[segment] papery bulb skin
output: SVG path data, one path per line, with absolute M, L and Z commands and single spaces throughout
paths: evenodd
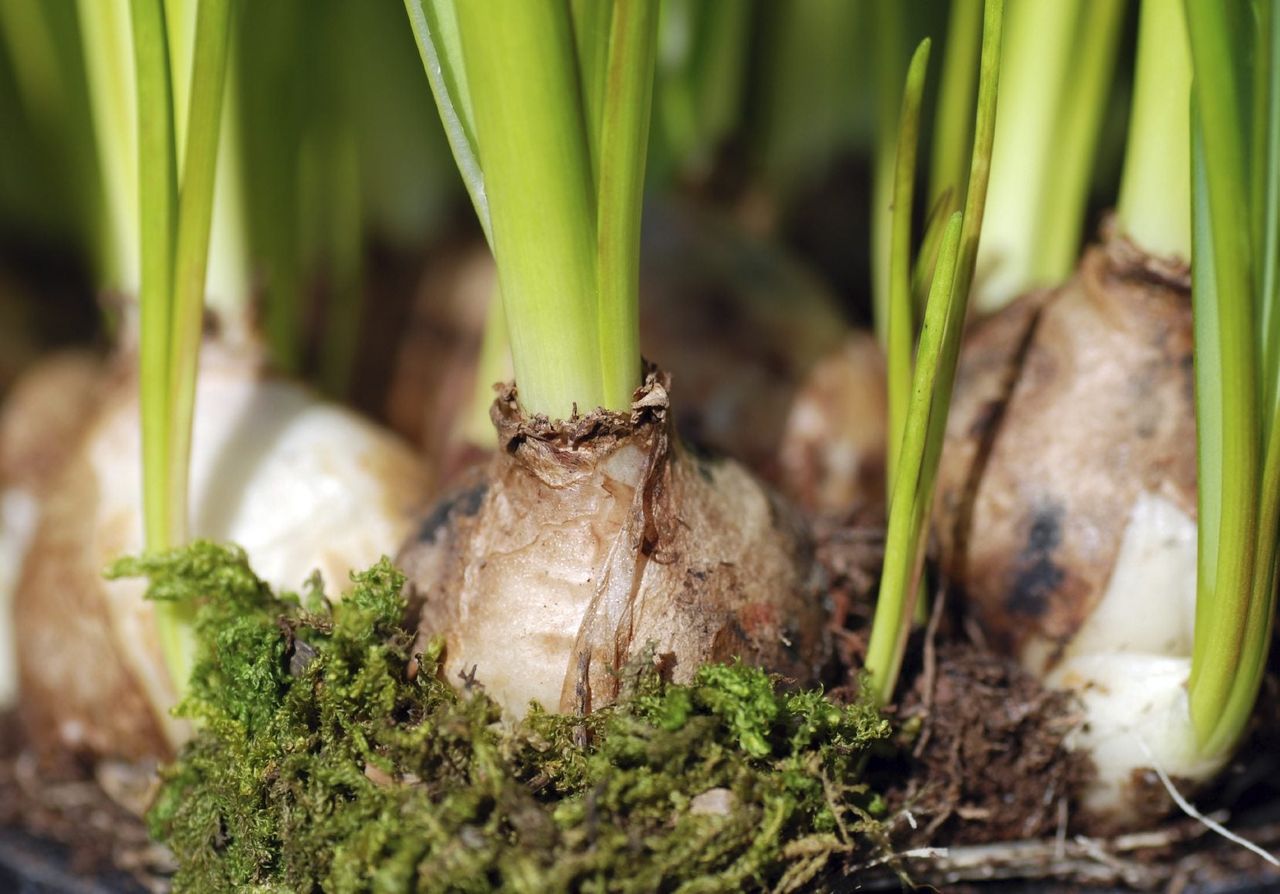
M 90 421 L 41 502 L 39 523 L 24 563 L 15 599 L 24 720 L 38 749 L 131 759 L 166 757 L 190 733 L 185 723 L 169 716 L 178 694 L 164 662 L 143 580 L 104 580 L 103 571 L 117 558 L 143 550 L 139 412 L 134 364 L 124 357 L 102 370 Z M 419 460 L 397 438 L 293 382 L 264 371 L 257 351 L 209 343 L 202 351 L 196 401 L 190 481 L 190 535 L 242 545 L 257 573 L 274 587 L 297 591 L 315 569 L 319 571 L 330 595 L 340 595 L 352 570 L 360 570 L 395 550 L 428 492 L 429 479 Z
M 11 707 L 18 697 L 16 638 L 13 622 L 13 600 L 21 569 L 39 520 L 40 505 L 92 417 L 102 361 L 90 351 L 65 351 L 46 356 L 23 373 L 14 383 L 0 409 L 0 619 L 0 708 Z
M 1134 828 L 1156 819 L 1171 805 L 1151 770 L 1153 763 L 1192 791 L 1220 770 L 1224 759 L 1199 754 L 1186 703 L 1196 596 L 1196 445 L 1190 289 L 1187 265 L 1149 257 L 1124 237 L 1105 232 L 1104 243 L 1087 250 L 1074 276 L 1057 289 L 1031 293 L 974 327 L 963 349 L 940 471 L 935 517 L 947 576 L 962 591 L 967 609 L 994 646 L 1009 653 L 1050 686 L 1077 694 L 1085 717 L 1072 742 L 1093 756 L 1098 776 L 1082 797 L 1084 812 L 1099 829 Z
M 1076 274 L 1058 290 L 1030 294 L 976 327 L 964 345 L 940 468 L 935 518 L 949 579 L 964 592 L 968 609 L 995 644 L 1020 658 L 1029 669 L 1041 675 L 1060 659 L 1107 589 L 1136 503 L 1144 493 L 1161 498 L 1194 520 L 1196 509 L 1195 425 L 1190 293 L 1185 271 L 1169 273 L 1146 263 L 1126 241 L 1116 239 L 1088 250 Z
M 829 653 L 810 544 L 797 518 L 735 462 L 695 457 L 677 444 L 671 429 L 666 377 L 651 373 L 629 413 L 596 412 L 564 423 L 525 416 L 510 388 L 494 404 L 499 447 L 491 463 L 437 506 L 399 556 L 422 608 L 420 636 L 445 638 L 445 672 L 452 683 L 478 681 L 513 719 L 524 714 L 533 699 L 550 710 L 585 713 L 611 703 L 619 695 L 619 669 L 650 650 L 676 681 L 688 681 L 701 664 L 738 658 L 802 681 L 812 681 Z

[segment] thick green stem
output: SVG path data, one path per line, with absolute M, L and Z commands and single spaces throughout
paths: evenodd
M 1121 232 L 1146 251 L 1156 256 L 1189 259 L 1191 255 L 1189 100 L 1191 93 L 1191 60 L 1181 0 L 1143 0 L 1140 17 L 1135 91 L 1116 217 Z
M 484 4 L 461 3 L 456 10 L 474 112 L 477 142 L 488 195 L 493 237 L 521 403 L 527 411 L 562 419 L 606 404 L 598 345 L 595 202 L 568 8 L 551 0 L 520 0 L 501 4 L 501 11 Z

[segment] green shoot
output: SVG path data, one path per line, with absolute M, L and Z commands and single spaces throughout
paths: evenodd
M 139 294 L 140 275 L 138 152 L 130 20 L 127 7 L 119 3 L 104 3 L 97 0 L 80 0 L 78 6 L 90 93 L 90 104 L 104 196 L 103 267 L 99 285 L 128 294 Z
M 456 0 L 405 0 L 405 5 L 428 79 L 452 153 L 488 242 L 493 247 L 492 228 L 484 178 L 476 146 L 475 119 L 459 33 Z
M 906 69 L 906 10 L 901 0 L 879 0 L 874 5 L 875 41 L 873 47 L 876 111 L 876 134 L 872 190 L 872 252 L 871 256 L 873 315 L 877 338 L 888 354 L 890 347 L 888 326 L 891 297 L 891 271 L 894 236 L 894 198 L 897 176 L 897 127 L 903 80 Z
M 1019 4 L 1011 9 L 1001 73 L 1004 111 L 996 131 L 990 201 L 992 210 L 983 236 L 981 285 L 975 302 L 984 313 L 997 310 L 1032 287 L 1058 283 L 1069 274 L 1078 256 L 1084 205 L 1115 52 L 1123 7 L 1119 3 L 1063 0 L 1059 2 Z
M 911 261 L 912 213 L 921 105 L 931 43 L 926 37 L 916 49 L 908 69 L 901 109 L 892 208 L 892 235 L 887 333 L 888 441 L 886 463 L 886 477 L 891 493 L 910 395 L 915 326 L 911 288 L 912 267 Z
M 1191 242 L 1189 155 L 1191 64 L 1186 28 L 1179 0 L 1145 0 L 1141 8 L 1134 97 L 1117 212 L 1119 230 L 1148 252 L 1156 256 L 1189 259 Z
M 197 17 L 186 152 L 179 195 L 174 109 L 165 8 L 162 0 L 133 0 L 131 8 L 136 69 L 141 241 L 141 316 L 140 379 L 143 440 L 144 517 L 148 550 L 165 550 L 186 540 L 188 474 L 196 379 L 203 310 L 231 12 L 231 0 L 201 0 Z M 190 674 L 188 610 L 158 604 L 156 623 L 173 680 L 180 686 Z
M 1041 249 L 1037 253 L 1033 275 L 1038 282 L 1055 283 L 1066 277 L 1076 264 L 1090 182 L 1113 77 L 1125 4 L 1107 1 L 1092 0 L 1085 3 L 1076 24 L 1074 67 L 1070 89 L 1066 90 L 1057 127 L 1057 149 L 1053 168 L 1044 193 L 1044 205 L 1039 216 Z
M 545 0 L 508 4 L 501 15 L 467 2 L 457 5 L 458 23 L 474 111 L 477 142 L 489 203 L 493 236 L 521 400 L 526 410 L 560 419 L 599 406 L 625 407 L 630 402 L 630 389 L 621 401 L 606 398 L 597 345 L 596 282 L 596 210 L 570 19 L 565 8 Z
M 901 667 L 908 627 L 916 603 L 931 505 L 981 231 L 995 126 L 999 63 L 1003 22 L 1003 0 L 987 0 L 985 5 L 974 143 L 963 215 L 958 212 L 948 220 L 934 273 L 920 338 L 911 399 L 892 490 L 884 566 L 866 662 L 876 698 L 882 703 L 891 701 Z
M 1267 327 L 1257 325 L 1275 313 L 1276 293 L 1262 291 L 1275 267 L 1280 246 L 1274 241 L 1256 244 L 1270 232 L 1255 203 L 1266 200 L 1270 189 L 1252 190 L 1259 169 L 1265 182 L 1275 176 L 1280 147 L 1272 137 L 1276 121 L 1261 122 L 1263 140 L 1253 140 L 1245 110 L 1252 108 L 1245 91 L 1257 83 L 1269 90 L 1272 78 L 1257 76 L 1275 67 L 1274 10 L 1254 21 L 1236 7 L 1199 0 L 1186 0 L 1186 26 L 1193 66 L 1192 165 L 1195 323 L 1200 536 L 1196 623 L 1192 670 L 1188 688 L 1191 717 L 1201 752 L 1214 757 L 1228 752 L 1243 734 L 1260 686 L 1273 621 L 1280 497 L 1280 432 L 1274 411 L 1280 395 L 1280 372 L 1274 366 Z M 1266 153 L 1263 165 L 1251 165 L 1250 152 Z M 1276 105 L 1270 96 L 1257 105 L 1270 112 Z
M 949 196 L 938 219 L 945 222 L 952 208 L 960 207 L 964 196 L 969 159 L 966 150 L 971 144 L 974 100 L 982 31 L 982 6 L 979 2 L 952 2 L 944 49 L 931 160 L 929 199 L 931 207 L 938 207 L 944 195 Z M 936 229 L 940 241 L 943 223 Z
M 640 376 L 639 329 L 639 256 L 641 213 L 656 50 L 657 4 L 650 0 L 615 0 L 609 46 L 599 137 L 598 204 L 599 345 L 606 397 L 628 406 Z
M 134 51 L 136 63 L 139 193 L 141 276 L 140 292 L 141 322 L 140 374 L 146 540 L 149 549 L 162 550 L 177 546 L 180 536 L 172 512 L 173 505 L 169 495 L 172 418 L 170 370 L 173 270 L 178 191 L 173 109 L 163 0 L 131 0 Z
M 225 90 L 232 0 L 199 0 L 185 151 L 182 172 L 176 236 L 168 383 L 171 390 L 171 437 L 168 491 L 172 504 L 170 522 L 172 526 L 168 547 L 186 541 L 188 475 L 199 351 L 203 327 L 204 299 L 209 256 L 223 101 Z
M 658 169 L 660 177 L 681 170 L 699 174 L 706 171 L 722 141 L 740 121 L 753 9 L 749 2 L 719 2 L 704 0 L 662 0 L 660 8 L 654 108 L 656 139 L 649 167 Z
M 450 141 L 483 222 L 487 214 L 490 243 L 496 257 L 521 403 L 526 411 L 560 419 L 595 408 L 626 410 L 640 378 L 638 342 L 638 271 L 639 227 L 657 27 L 657 5 L 636 0 L 614 0 L 607 17 L 597 10 L 576 24 L 566 4 L 543 0 L 508 4 L 500 17 L 469 3 L 405 1 Z M 578 56 L 579 46 L 596 53 L 607 23 L 608 39 L 602 73 L 594 60 L 585 78 Z M 592 146 L 598 146 L 597 165 L 592 160 Z M 591 120 L 598 101 L 599 122 Z
M 1258 216 L 1261 220 L 1257 236 L 1262 246 L 1280 246 L 1280 67 L 1275 56 L 1280 53 L 1280 11 L 1274 2 L 1261 5 L 1262 20 L 1260 38 L 1272 55 L 1272 64 L 1257 67 L 1266 73 L 1266 82 L 1256 88 L 1261 99 L 1261 111 L 1254 116 L 1260 132 L 1255 171 L 1261 171 L 1250 191 L 1253 196 L 1261 197 Z M 1261 306 L 1260 319 L 1264 339 L 1263 350 L 1264 369 L 1280 374 L 1280 252 L 1264 250 L 1257 266 L 1259 275 L 1257 295 Z M 1276 423 L 1277 405 L 1274 400 L 1267 408 L 1269 425 Z M 1280 385 L 1273 385 L 1276 401 L 1280 401 Z
M 586 126 L 593 176 L 599 177 L 600 141 L 605 91 L 608 74 L 610 33 L 614 15 L 613 4 L 596 0 L 570 0 L 570 6 Z
M 786 3 L 761 4 L 759 96 L 752 110 L 752 138 L 762 179 L 783 205 L 790 195 L 822 175 L 838 152 L 865 137 L 870 129 L 871 110 L 867 108 L 860 85 L 866 82 L 870 40 L 882 41 L 869 25 L 873 4 L 838 0 L 792 0 Z M 904 57 L 894 79 L 891 112 L 895 114 L 906 61 Z

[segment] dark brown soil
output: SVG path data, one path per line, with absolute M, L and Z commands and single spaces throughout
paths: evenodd
M 942 841 L 958 844 L 1030 839 L 1054 835 L 1069 813 L 1072 796 L 1093 773 L 1087 756 L 1069 752 L 1062 743 L 1079 721 L 1069 695 L 1048 690 L 1013 661 L 960 641 L 940 647 L 933 672 L 921 672 L 900 708 L 903 730 L 918 731 L 910 748 L 909 782 L 900 793 L 901 806 L 913 815 L 918 827 L 909 838 L 919 844 Z
M 30 751 L 23 749 L 16 719 L 9 713 L 0 715 L 0 846 L 9 843 L 6 830 L 19 830 L 44 842 L 51 842 L 64 847 L 73 874 L 87 876 L 120 871 L 131 876 L 146 890 L 160 890 L 163 876 L 173 869 L 168 850 L 150 840 L 145 826 L 136 814 L 109 797 L 88 768 L 73 762 L 57 767 L 41 766 Z M 137 796 L 116 780 L 118 789 L 123 797 Z M 15 849 L 30 850 L 25 844 L 15 844 Z

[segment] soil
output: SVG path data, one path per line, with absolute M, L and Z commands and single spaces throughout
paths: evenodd
M 1026 675 L 974 645 L 954 642 L 938 647 L 929 705 L 927 675 L 920 666 L 902 715 L 917 731 L 911 758 L 895 765 L 901 774 L 890 798 L 899 809 L 895 843 L 903 870 L 914 883 L 956 892 L 1043 892 L 1136 890 L 1215 894 L 1280 891 L 1280 873 L 1244 849 L 1218 838 L 1197 821 L 1177 817 L 1151 831 L 1106 838 L 1087 837 L 1073 829 L 1066 786 L 1079 781 L 1087 768 L 1059 751 L 1063 715 L 1060 697 L 1040 690 Z M 84 766 L 40 767 L 21 749 L 12 717 L 0 718 L 0 888 L 19 891 L 92 892 L 162 891 L 171 866 L 167 850 L 149 841 L 142 821 L 106 794 Z M 1280 681 L 1272 676 L 1252 739 L 1204 808 L 1219 821 L 1229 816 L 1221 805 L 1232 805 L 1230 828 L 1274 853 L 1280 846 Z M 898 890 L 902 877 L 885 864 L 856 867 L 859 890 Z M 1002 779 L 1023 780 L 1014 790 L 1003 792 Z M 10 876 L 27 881 L 28 889 L 7 885 Z M 831 879 L 831 890 L 845 890 L 847 882 Z M 916 655 L 922 666 L 923 643 L 917 643 Z
M 900 716 L 903 729 L 919 731 L 911 743 L 906 788 L 900 792 L 902 810 L 910 810 L 919 828 L 908 837 L 918 847 L 939 841 L 960 844 L 1032 839 L 1054 835 L 1073 794 L 1093 772 L 1087 756 L 1068 752 L 1063 741 L 1079 720 L 1068 695 L 1047 690 L 1014 662 L 964 642 L 952 642 L 939 648 L 934 673 L 921 672 L 904 700 Z
M 140 817 L 108 795 L 88 766 L 70 759 L 61 766 L 42 766 L 23 745 L 16 717 L 7 713 L 0 716 L 0 886 L 5 890 L 46 892 L 164 890 L 164 878 L 173 868 L 167 848 L 152 842 Z

